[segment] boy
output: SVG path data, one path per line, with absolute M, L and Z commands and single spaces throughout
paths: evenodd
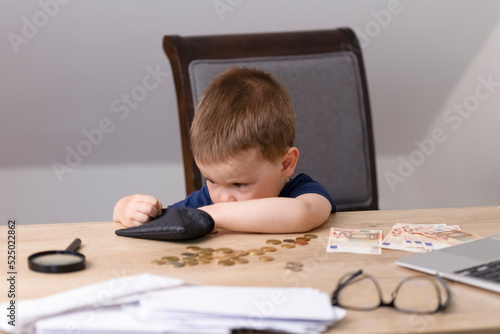
M 291 233 L 308 231 L 324 223 L 336 206 L 325 188 L 303 173 L 290 180 L 299 158 L 299 150 L 293 146 L 295 131 L 295 120 L 290 98 L 284 87 L 266 72 L 254 69 L 233 67 L 216 77 L 207 88 L 198 105 L 191 128 L 191 143 L 193 156 L 201 172 L 207 180 L 206 186 L 171 206 L 190 207 L 205 211 L 213 218 L 216 228 L 246 232 L 277 233 Z M 137 194 L 120 199 L 114 208 L 113 219 L 127 227 L 138 226 L 161 214 L 162 204 L 152 196 Z

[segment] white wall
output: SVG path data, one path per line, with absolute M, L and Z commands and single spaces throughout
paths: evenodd
M 94 1 L 42 0 L 30 2 L 5 0 L 0 3 L 0 172 L 0 225 L 12 218 L 23 224 L 109 220 L 114 203 L 121 197 L 133 193 L 148 193 L 156 196 L 165 204 L 185 197 L 175 94 L 170 67 L 162 49 L 162 36 L 169 34 L 189 35 L 324 29 L 349 26 L 358 32 L 363 48 L 371 99 L 377 154 L 380 207 L 384 209 L 485 205 L 497 205 L 500 199 L 499 144 L 500 68 L 498 61 L 500 34 L 500 2 L 480 0 L 400 0 L 340 1 L 272 0 L 146 1 L 132 0 Z M 465 104 L 468 109 L 459 117 L 451 109 L 456 104 Z M 479 78 L 493 81 L 492 87 L 476 87 L 482 83 Z M 430 143 L 437 128 L 441 130 L 436 142 Z M 415 141 L 426 143 L 424 154 Z M 79 159 L 69 151 L 85 153 Z M 93 143 L 86 137 L 85 132 L 92 134 Z M 58 163 L 59 173 L 54 168 L 54 162 Z

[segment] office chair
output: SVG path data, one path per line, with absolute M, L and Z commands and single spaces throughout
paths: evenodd
M 296 171 L 306 173 L 325 186 L 336 203 L 338 211 L 367 210 L 378 210 L 378 198 L 374 146 L 367 84 L 360 46 L 353 31 L 345 27 L 333 30 L 296 32 L 184 37 L 173 35 L 164 37 L 164 49 L 170 61 L 174 78 L 177 96 L 186 187 L 187 194 L 201 188 L 203 180 L 190 151 L 189 132 L 197 103 L 211 79 L 228 67 L 235 66 L 258 68 L 269 72 L 287 87 L 292 99 L 296 116 L 296 133 L 295 146 L 301 151 Z

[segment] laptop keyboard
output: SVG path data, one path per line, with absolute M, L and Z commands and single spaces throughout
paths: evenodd
M 486 280 L 500 283 L 500 260 L 468 268 L 456 271 L 454 273 L 466 276 L 469 276 Z

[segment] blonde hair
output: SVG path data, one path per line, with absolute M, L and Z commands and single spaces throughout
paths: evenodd
M 293 144 L 295 135 L 295 121 L 293 107 L 288 92 L 278 81 L 269 74 L 261 70 L 246 68 L 232 67 L 219 75 L 211 82 L 205 91 L 197 107 L 191 128 L 191 144 L 193 156 L 197 162 L 205 164 L 223 162 L 248 149 L 258 148 L 264 159 L 273 162 L 282 157 Z

